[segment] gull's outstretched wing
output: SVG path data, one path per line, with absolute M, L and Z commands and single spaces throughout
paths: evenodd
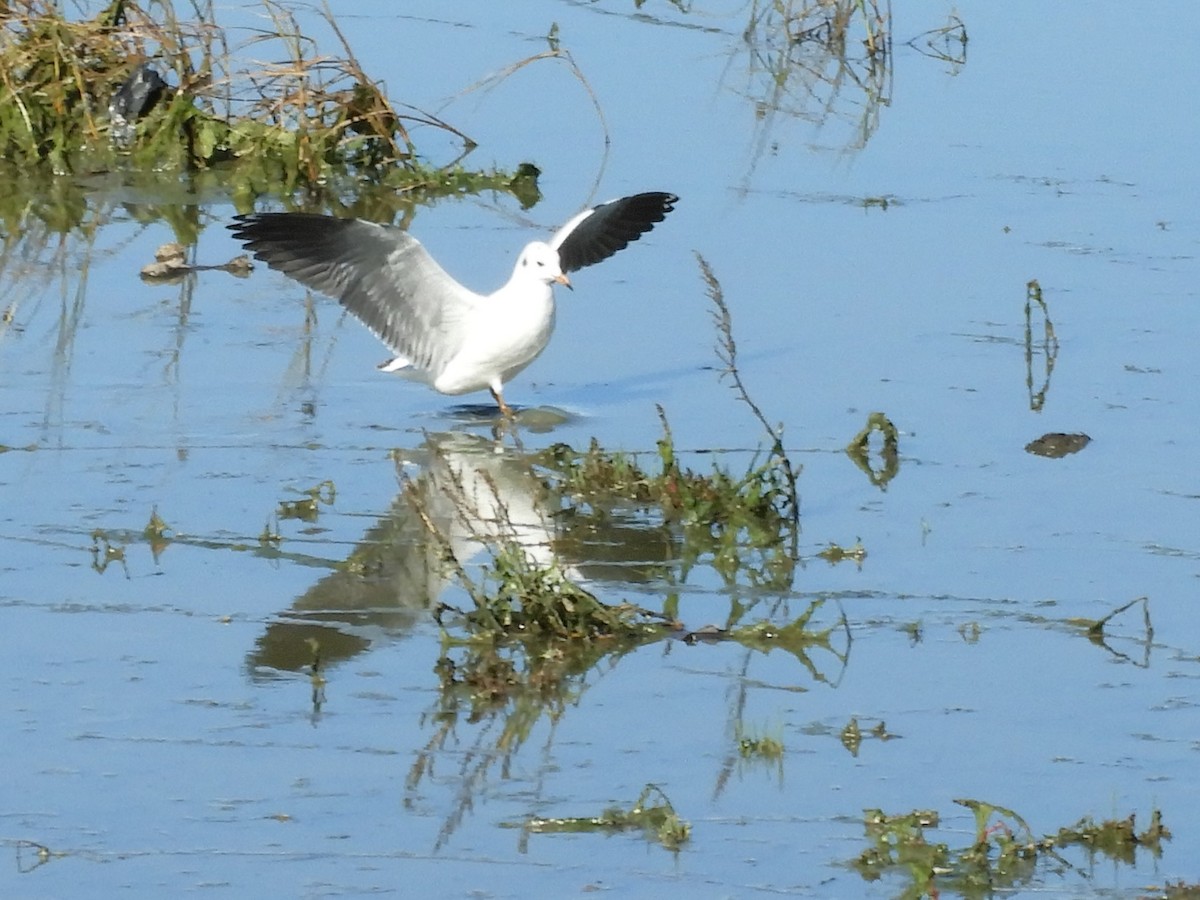
M 660 192 L 650 192 L 630 196 L 608 202 L 580 213 L 556 232 L 548 243 L 559 252 L 562 272 L 571 272 L 604 260 L 621 250 L 650 230 L 673 209 L 678 197 L 672 194 Z
M 464 320 L 481 298 L 457 282 L 439 266 L 417 240 L 401 229 L 360 220 L 299 213 L 261 213 L 235 216 L 235 223 L 227 226 L 257 259 L 312 289 L 333 297 L 366 325 L 397 354 L 418 369 L 436 373 L 461 347 Z

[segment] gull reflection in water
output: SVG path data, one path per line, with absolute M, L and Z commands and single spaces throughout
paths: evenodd
M 567 576 L 586 585 L 602 581 L 623 582 L 626 587 L 661 579 L 668 561 L 677 557 L 674 541 L 664 529 L 648 525 L 642 515 L 609 514 L 600 519 L 572 517 L 563 530 L 554 518 L 560 502 L 536 471 L 532 455 L 471 433 L 448 432 L 429 435 L 420 449 L 404 456 L 405 482 L 387 512 L 364 535 L 345 561 L 298 597 L 289 609 L 268 625 L 246 661 L 251 674 L 269 677 L 271 671 L 303 671 L 319 656 L 322 669 L 347 660 L 380 642 L 400 639 L 431 617 L 429 612 L 456 575 L 446 561 L 447 549 L 464 568 L 498 538 L 520 546 L 532 562 L 544 566 L 556 560 Z

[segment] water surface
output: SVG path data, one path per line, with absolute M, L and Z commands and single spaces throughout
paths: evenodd
M 1125 865 L 1071 851 L 1027 886 L 1050 896 L 1135 896 L 1167 881 L 1200 877 L 1195 724 L 1198 631 L 1192 607 L 1200 550 L 1194 458 L 1197 211 L 1195 162 L 1200 126 L 1178 100 L 1200 77 L 1196 57 L 1176 36 L 1198 24 L 1192 4 L 1171 3 L 1131 16 L 1127 7 L 958 3 L 970 39 L 962 61 L 937 60 L 904 41 L 944 24 L 950 7 L 897 8 L 887 104 L 875 106 L 855 87 L 780 95 L 743 37 L 751 6 L 545 2 L 518 4 L 333 5 L 363 63 L 400 100 L 437 111 L 476 139 L 481 163 L 537 163 L 545 200 L 526 214 L 510 198 L 482 197 L 419 209 L 412 228 L 449 270 L 480 290 L 501 284 L 524 241 L 590 202 L 644 189 L 678 192 L 679 210 L 635 247 L 576 278 L 549 350 L 505 392 L 511 403 L 565 410 L 564 422 L 491 452 L 488 425 L 456 411 L 456 401 L 374 372 L 387 351 L 334 305 L 261 268 L 245 281 L 208 271 L 180 286 L 144 284 L 136 273 L 171 230 L 137 217 L 129 193 L 96 192 L 94 236 L 11 235 L 0 302 L 13 316 L 0 334 L 0 603 L 9 643 L 0 663 L 8 786 L 0 829 L 10 859 L 0 878 L 7 896 L 404 894 L 415 883 L 437 896 L 556 896 L 596 888 L 631 896 L 896 896 L 908 886 L 900 871 L 868 884 L 846 865 L 866 848 L 861 811 L 937 809 L 943 822 L 930 838 L 966 847 L 974 820 L 954 799 L 981 799 L 1017 811 L 1039 835 L 1079 821 L 1162 811 L 1173 841 Z M 662 643 L 604 662 L 577 680 L 569 701 L 504 744 L 505 714 L 439 719 L 439 631 L 422 606 L 464 596 L 430 575 L 403 499 L 393 450 L 428 474 L 430 447 L 449 444 L 469 471 L 490 467 L 533 530 L 540 517 L 526 455 L 555 442 L 652 452 L 662 404 L 683 450 L 730 449 L 722 463 L 740 469 L 765 435 L 717 373 L 713 329 L 695 252 L 713 266 L 733 315 L 743 378 L 803 469 L 801 562 L 787 591 L 731 587 L 703 564 L 681 577 L 661 536 L 614 537 L 622 563 L 566 559 L 601 597 L 659 607 L 673 590 L 687 628 L 725 623 L 735 602 L 782 623 L 820 602 L 813 625 L 840 628 L 832 652 L 758 654 L 734 644 Z M 524 835 L 512 827 L 532 816 L 587 816 L 634 800 L 647 782 L 661 786 L 693 833 L 677 854 L 633 834 Z M 900 429 L 900 472 L 881 490 L 841 451 L 875 410 Z M 603 107 L 610 145 L 581 82 L 555 60 L 530 65 L 492 90 L 458 96 L 464 87 L 544 48 L 552 22 Z M 238 250 L 223 228 L 233 207 L 221 197 L 199 206 L 201 262 L 222 262 Z M 1086 432 L 1092 443 L 1062 460 L 1027 454 L 1025 444 L 1046 432 Z M 337 487 L 314 521 L 275 518 L 279 505 L 328 480 Z M 740 760 L 737 726 L 783 740 L 780 766 Z M 848 751 L 839 737 L 851 719 L 895 736 Z M 1141 596 L 1095 643 L 1071 620 L 1096 619 Z M 817 552 L 862 541 L 864 564 L 828 565 Z M 325 686 L 315 699 L 307 637 L 325 647 Z M 366 556 L 387 575 L 365 586 L 344 563 Z M 142 534 L 155 509 L 173 532 L 157 549 Z M 1025 305 L 1031 278 L 1044 292 L 1027 345 Z M 1042 341 L 1048 314 L 1058 350 Z M 41 864 L 30 841 L 57 854 Z

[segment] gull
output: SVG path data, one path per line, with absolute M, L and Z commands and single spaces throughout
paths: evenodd
M 667 192 L 647 192 L 620 198 L 580 212 L 545 241 L 533 241 L 522 250 L 507 284 L 487 296 L 475 293 L 454 280 L 411 235 L 401 228 L 355 219 L 303 213 L 257 213 L 237 216 L 229 228 L 257 259 L 306 286 L 336 299 L 389 347 L 396 356 L 378 368 L 424 382 L 443 394 L 458 395 L 488 388 L 504 417 L 513 415 L 503 396 L 503 386 L 541 354 L 550 339 L 555 319 L 553 284 L 573 287 L 566 274 L 607 259 L 649 231 L 671 211 L 679 198 Z

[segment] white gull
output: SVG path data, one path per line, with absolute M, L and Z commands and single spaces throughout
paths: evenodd
M 679 199 L 671 193 L 649 192 L 620 198 L 583 211 L 560 228 L 549 240 L 529 243 L 521 252 L 508 283 L 488 296 L 477 294 L 456 281 L 403 229 L 362 220 L 301 213 L 260 213 L 237 216 L 229 228 L 257 259 L 312 289 L 335 298 L 382 340 L 397 356 L 379 368 L 420 380 L 444 394 L 462 394 L 488 388 L 504 416 L 513 412 L 503 398 L 502 387 L 543 352 L 553 331 L 555 312 L 552 284 L 572 286 L 566 274 L 609 258 L 661 222 Z

